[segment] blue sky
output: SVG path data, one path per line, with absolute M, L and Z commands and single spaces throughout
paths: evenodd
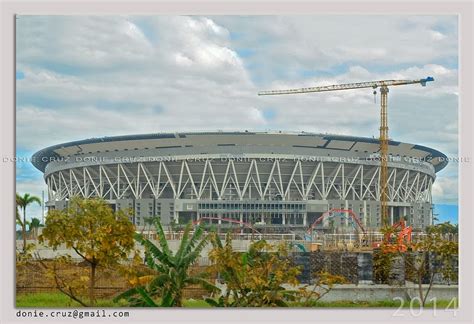
M 396 140 L 433 147 L 451 157 L 458 156 L 458 24 L 456 16 L 385 16 L 322 16 L 119 16 L 20 16 L 17 20 L 17 148 L 19 156 L 29 156 L 39 149 L 62 142 L 92 137 L 150 132 L 204 130 L 273 130 L 308 131 L 372 137 L 378 135 L 378 103 L 374 103 L 372 91 L 352 91 L 314 95 L 271 98 L 256 97 L 256 93 L 260 90 L 386 79 L 417 79 L 432 75 L 437 80 L 425 88 L 410 86 L 391 89 L 389 100 L 389 124 L 391 137 Z M 457 163 L 452 163 L 438 174 L 433 190 L 433 200 L 443 217 L 457 220 L 458 182 Z M 17 163 L 17 191 L 33 193 L 40 196 L 45 187 L 40 173 L 28 163 Z M 41 209 L 34 207 L 32 214 L 39 213 Z
M 458 222 L 458 205 L 450 204 L 435 204 L 434 212 L 433 212 L 435 216 L 439 220 L 436 222 L 445 222 L 449 221 L 453 224 L 457 224 Z

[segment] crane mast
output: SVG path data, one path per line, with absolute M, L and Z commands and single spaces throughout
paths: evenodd
M 389 86 L 394 86 L 414 84 L 420 84 L 425 87 L 427 82 L 434 81 L 433 77 L 428 77 L 424 79 L 414 80 L 386 80 L 352 83 L 303 88 L 280 90 L 274 90 L 262 91 L 258 93 L 259 96 L 276 95 L 299 94 L 318 92 L 336 91 L 366 88 L 371 88 L 375 89 L 380 88 L 381 101 L 380 112 L 380 135 L 379 139 L 380 149 L 380 181 L 379 185 L 380 191 L 381 213 L 382 226 L 388 225 L 389 210 L 388 201 L 388 150 L 389 146 L 388 123 L 388 98 Z
M 379 137 L 380 153 L 380 181 L 379 185 L 380 191 L 381 217 L 382 225 L 384 226 L 388 225 L 389 210 L 388 203 L 388 187 L 387 189 L 388 181 L 388 143 L 389 139 L 388 132 L 388 113 L 387 109 L 388 97 L 388 93 L 389 91 L 387 86 L 383 85 L 380 89 L 381 98 L 380 119 L 380 133 Z

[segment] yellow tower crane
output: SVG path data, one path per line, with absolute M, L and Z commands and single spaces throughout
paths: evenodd
M 380 146 L 380 193 L 381 211 L 382 225 L 387 225 L 388 213 L 388 192 L 387 188 L 388 176 L 388 143 L 389 139 L 388 132 L 388 98 L 389 86 L 394 86 L 414 84 L 420 84 L 425 87 L 427 82 L 434 81 L 433 77 L 428 77 L 424 79 L 414 80 L 385 80 L 354 83 L 331 85 L 327 86 L 311 87 L 294 89 L 262 91 L 258 93 L 259 96 L 270 95 L 276 95 L 299 94 L 317 92 L 335 91 L 365 88 L 372 88 L 374 89 L 380 88 L 381 99 L 380 120 L 380 136 L 379 140 Z M 374 94 L 376 94 L 375 89 Z

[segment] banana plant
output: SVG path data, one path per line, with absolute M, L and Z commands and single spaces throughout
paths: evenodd
M 205 233 L 202 227 L 198 226 L 194 228 L 191 222 L 185 228 L 179 247 L 175 254 L 169 247 L 164 230 L 158 218 L 155 222 L 158 246 L 138 232 L 135 236 L 135 240 L 141 244 L 145 249 L 145 262 L 148 267 L 155 271 L 155 275 L 148 279 L 146 284 L 137 285 L 114 298 L 114 302 L 123 299 L 127 300 L 130 306 L 143 307 L 181 307 L 183 304 L 183 293 L 185 288 L 191 285 L 199 285 L 210 292 L 220 290 L 206 279 L 207 273 L 203 272 L 196 274 L 190 274 L 191 266 L 196 262 L 205 246 L 209 243 L 209 235 Z

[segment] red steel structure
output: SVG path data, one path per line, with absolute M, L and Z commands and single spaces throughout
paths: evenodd
M 363 234 L 366 234 L 366 230 L 355 213 L 352 210 L 348 209 L 342 209 L 334 208 L 327 211 L 314 221 L 307 231 L 308 235 L 313 230 L 315 226 L 321 222 L 324 218 L 333 216 L 332 215 L 332 214 L 341 213 L 344 215 L 349 215 L 349 217 L 353 219 L 360 229 L 362 230 Z

